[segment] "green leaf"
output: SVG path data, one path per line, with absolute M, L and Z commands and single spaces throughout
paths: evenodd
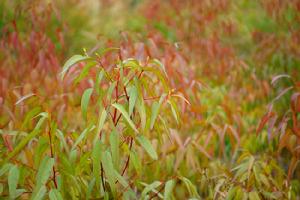
M 101 159 L 104 171 L 111 189 L 114 196 L 116 195 L 116 187 L 115 183 L 117 180 L 116 176 L 115 175 L 115 171 L 113 165 L 112 159 L 110 154 L 109 151 L 105 151 L 103 154 L 102 159 Z
M 129 101 L 129 117 L 132 113 L 138 96 L 138 92 L 136 87 L 134 86 L 133 86 L 130 91 L 129 98 L 130 96 Z
M 0 176 L 1 176 L 7 172 L 9 171 L 9 170 L 12 166 L 12 164 L 8 163 L 7 163 L 3 165 L 0 170 Z
M 90 126 L 85 129 L 84 130 L 77 139 L 72 147 L 71 151 L 75 149 L 80 142 L 86 137 L 88 133 L 92 131 L 95 127 L 96 126 L 92 125 Z
M 40 129 L 45 120 L 48 118 L 48 113 L 44 112 L 34 117 L 35 118 L 41 116 L 41 117 L 35 127 L 33 131 L 28 134 L 14 149 L 13 151 L 8 154 L 5 161 L 7 161 L 12 158 L 16 155 L 26 146 L 28 142 L 40 133 Z
M 249 193 L 249 200 L 260 200 L 260 198 L 257 192 L 255 191 L 253 191 Z
M 175 185 L 175 181 L 173 180 L 168 180 L 165 185 L 164 196 L 164 200 L 168 200 L 171 199 L 172 191 Z
M 52 189 L 49 193 L 49 199 L 52 200 L 63 200 L 63 198 L 60 192 L 58 192 L 60 191 L 56 189 Z
M 31 110 L 27 113 L 25 118 L 21 126 L 21 130 L 23 130 L 31 120 L 34 116 L 36 116 L 40 111 L 41 113 L 41 107 L 39 106 L 37 107 L 36 107 Z
M 155 102 L 152 104 L 152 108 L 150 122 L 150 129 L 153 129 L 154 124 L 159 112 L 159 110 L 164 99 L 165 99 L 166 95 L 167 94 L 163 94 L 160 98 L 159 102 Z
M 147 118 L 145 104 L 143 99 L 142 98 L 138 99 L 137 108 L 137 109 L 141 119 L 141 126 L 144 131 L 146 127 L 146 125 Z
M 115 103 L 111 105 L 121 112 L 123 116 L 127 121 L 128 123 L 135 132 L 138 133 L 138 131 L 135 126 L 131 119 L 130 118 L 129 114 L 127 112 L 122 105 L 118 104 L 119 103 Z
M 161 182 L 159 181 L 154 181 L 154 182 L 146 186 L 142 192 L 141 197 L 141 199 L 144 199 L 147 194 L 151 191 L 153 191 L 153 190 L 161 185 Z
M 115 130 L 110 133 L 110 141 L 112 157 L 113 162 L 114 166 L 114 168 L 118 170 L 119 166 L 120 157 L 119 154 L 119 136 Z
M 88 56 L 76 55 L 73 56 L 69 59 L 68 59 L 64 65 L 61 73 L 60 74 L 62 80 L 63 80 L 65 75 L 70 68 L 77 63 L 83 61 L 87 60 L 91 60 L 92 58 Z
M 46 187 L 45 186 L 41 186 L 37 192 L 33 194 L 34 195 L 30 198 L 33 200 L 42 200 L 45 195 L 47 191 Z
M 87 120 L 87 112 L 88 106 L 90 99 L 91 96 L 93 91 L 93 88 L 88 88 L 90 89 L 86 89 L 83 94 L 82 97 L 81 102 L 81 106 L 82 114 L 84 119 Z
M 170 104 L 172 113 L 174 118 L 175 118 L 176 122 L 179 123 L 179 114 L 178 109 L 176 104 L 173 100 L 169 99 L 168 102 Z
M 62 132 L 62 130 L 61 132 L 58 128 L 56 131 L 57 132 L 57 136 L 59 139 L 60 143 L 65 149 L 68 154 L 69 152 L 69 148 L 67 144 L 64 136 Z
M 106 100 L 109 102 L 111 102 L 111 97 L 114 90 L 116 86 L 116 81 L 112 82 L 114 83 L 111 83 L 109 88 L 108 89 L 106 93 Z
M 90 61 L 92 62 L 88 62 L 84 68 L 82 70 L 80 74 L 75 80 L 74 83 L 75 81 L 75 85 L 76 84 L 83 80 L 88 74 L 90 69 L 96 65 L 98 63 L 94 61 Z
M 99 112 L 98 122 L 97 124 L 96 135 L 97 133 L 96 138 L 98 138 L 98 133 L 99 135 L 104 125 L 107 115 L 106 109 L 104 108 L 102 108 L 102 112 Z
M 158 115 L 159 111 L 159 107 L 160 107 L 158 102 L 154 102 L 152 103 L 151 112 L 150 125 L 150 129 L 153 129 L 154 123 Z
M 47 156 L 41 161 L 41 163 L 39 167 L 38 172 L 36 176 L 36 188 L 40 187 L 46 184 L 46 183 L 50 176 L 52 171 L 52 167 L 54 166 L 54 158 L 49 158 L 51 157 Z
M 166 77 L 168 77 L 166 71 L 165 66 L 157 59 L 152 59 L 151 62 L 157 64 L 160 68 L 161 66 L 161 68 L 163 71 Z
M 140 67 L 140 65 L 137 60 L 136 60 L 132 58 L 128 58 L 128 59 L 122 61 L 123 66 L 126 67 L 134 69 L 139 69 Z
M 124 177 L 119 174 L 116 170 L 114 170 L 115 176 L 116 178 L 123 187 L 126 188 L 129 186 L 128 182 L 126 181 Z
M 138 155 L 135 151 L 131 150 L 130 153 L 130 161 L 133 165 L 137 172 L 140 173 L 142 168 L 142 165 Z
M 104 75 L 105 74 L 104 69 L 100 69 L 102 70 L 98 73 L 97 74 L 96 80 L 95 83 L 95 89 L 98 95 L 100 94 L 100 89 L 101 89 L 100 85 Z
M 9 171 L 8 178 L 9 194 L 10 198 L 15 199 L 17 196 L 17 186 L 19 179 L 19 175 L 20 175 L 18 167 L 14 165 Z
M 100 170 L 101 162 L 100 164 L 102 152 L 102 144 L 100 140 L 97 140 L 94 146 L 92 153 L 93 172 L 93 177 L 95 178 L 96 182 L 96 186 L 99 190 L 100 188 Z
M 95 184 L 95 178 L 94 176 L 88 185 L 88 187 L 86 193 L 86 200 L 87 200 L 91 199 L 91 195 Z
M 140 135 L 136 137 L 137 140 L 140 144 L 146 151 L 151 158 L 155 160 L 159 159 L 158 158 L 157 154 L 153 147 L 151 143 L 147 138 L 142 135 Z
M 190 194 L 191 195 L 194 197 L 199 198 L 199 195 L 195 186 L 190 180 L 184 177 L 179 177 L 184 183 Z

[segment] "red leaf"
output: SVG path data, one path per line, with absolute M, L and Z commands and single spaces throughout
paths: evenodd
M 275 116 L 274 112 L 269 112 L 263 116 L 257 129 L 256 133 L 258 136 L 259 131 L 260 133 L 261 131 L 265 125 L 269 120 L 270 119 L 274 116 Z

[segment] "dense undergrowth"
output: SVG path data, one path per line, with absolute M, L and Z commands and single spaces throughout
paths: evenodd
M 232 199 L 300 199 L 300 193 L 300 81 L 300 1 L 260 0 L 249 1 L 245 0 L 165 0 L 88 1 L 78 0 L 49 1 L 33 0 L 22 1 L 17 0 L 0 2 L 0 199 Z

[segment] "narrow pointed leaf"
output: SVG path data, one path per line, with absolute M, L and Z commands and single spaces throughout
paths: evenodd
M 136 127 L 133 122 L 130 118 L 130 117 L 128 113 L 124 108 L 123 106 L 117 103 L 112 104 L 113 108 L 114 107 L 122 113 L 122 115 L 126 120 L 133 130 L 138 133 L 138 129 L 137 131 Z
M 103 155 L 101 159 L 105 174 L 108 180 L 108 182 L 112 191 L 115 196 L 116 193 L 116 187 L 115 183 L 117 180 L 115 176 L 115 174 L 112 159 L 110 154 L 109 151 L 106 151 Z
M 46 187 L 45 186 L 41 186 L 43 187 L 40 187 L 38 191 L 31 197 L 31 200 L 42 200 L 44 197 L 47 191 Z
M 139 142 L 141 146 L 145 149 L 148 154 L 152 159 L 157 160 L 158 158 L 157 154 L 151 143 L 147 138 L 142 135 L 140 135 L 136 137 L 138 142 Z
M 20 175 L 18 167 L 14 165 L 9 171 L 8 178 L 9 194 L 10 198 L 15 199 L 17 196 L 17 186 L 19 179 L 19 173 Z
M 49 193 L 49 199 L 52 200 L 63 200 L 63 198 L 60 192 L 58 192 L 60 191 L 56 189 L 52 189 Z
M 150 122 L 150 129 L 153 129 L 154 124 L 157 117 L 159 113 L 159 108 L 160 110 L 161 105 L 163 102 L 166 96 L 164 93 L 160 98 L 159 102 L 154 102 L 152 105 L 151 115 Z
M 114 168 L 118 170 L 119 166 L 119 162 L 120 158 L 119 153 L 119 137 L 116 131 L 112 131 L 110 135 L 110 142 L 112 157 L 113 162 L 114 166 Z
M 154 181 L 154 182 L 146 186 L 142 192 L 141 197 L 142 200 L 150 191 L 154 191 L 153 190 L 161 185 L 161 182 L 159 181 Z
M 79 62 L 87 60 L 92 59 L 91 57 L 79 55 L 75 55 L 73 56 L 69 59 L 68 59 L 64 65 L 62 70 L 60 74 L 61 79 L 63 79 L 68 70 L 74 65 Z
M 175 185 L 175 181 L 173 180 L 168 180 L 165 185 L 164 196 L 164 200 L 168 200 L 171 199 L 172 191 Z
M 137 96 L 138 94 L 137 89 L 136 87 L 132 87 L 130 91 L 129 98 L 130 96 L 129 101 L 129 117 L 132 113 L 136 102 L 138 96 Z
M 52 168 L 54 165 L 54 158 L 51 158 L 47 156 L 41 161 L 41 164 L 40 164 L 36 178 L 36 187 L 42 187 L 40 186 L 45 185 L 50 176 L 52 172 Z
M 87 112 L 88 106 L 90 99 L 90 98 L 92 94 L 93 90 L 92 88 L 88 88 L 90 89 L 86 89 L 83 94 L 82 97 L 81 102 L 81 106 L 82 114 L 84 119 L 87 120 Z

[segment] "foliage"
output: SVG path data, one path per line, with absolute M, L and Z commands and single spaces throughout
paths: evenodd
M 299 78 L 300 2 L 296 0 L 289 1 L 271 0 L 236 1 L 230 0 L 166 0 L 85 1 L 81 0 L 43 1 L 36 0 L 0 2 L 0 186 L 0 199 L 251 199 L 300 199 L 300 126 L 299 122 L 300 102 Z M 82 47 L 84 52 L 78 55 Z

